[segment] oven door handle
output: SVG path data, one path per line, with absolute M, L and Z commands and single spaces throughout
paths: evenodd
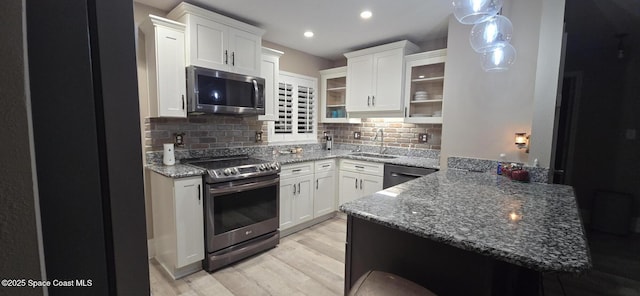
M 231 187 L 225 188 L 211 188 L 209 192 L 216 195 L 229 193 L 245 191 L 250 190 L 266 187 L 278 184 L 281 178 L 276 178 L 272 180 L 256 182 L 240 185 L 236 185 Z

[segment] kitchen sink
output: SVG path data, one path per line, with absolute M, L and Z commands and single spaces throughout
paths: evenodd
M 356 156 L 368 157 L 372 158 L 389 159 L 397 158 L 397 156 L 387 155 L 374 153 L 362 152 L 358 152 L 356 153 L 352 153 L 349 155 Z

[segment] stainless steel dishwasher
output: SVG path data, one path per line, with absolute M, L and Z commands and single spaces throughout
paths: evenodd
M 429 174 L 433 173 L 437 171 L 437 169 L 422 168 L 397 165 L 389 164 L 385 164 L 384 171 L 383 188 L 388 188 Z

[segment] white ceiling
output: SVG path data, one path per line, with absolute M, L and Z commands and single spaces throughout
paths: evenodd
M 343 53 L 353 50 L 398 40 L 407 39 L 415 43 L 420 43 L 445 37 L 447 33 L 448 17 L 452 12 L 451 1 L 444 0 L 265 0 L 195 0 L 187 2 L 260 27 L 268 31 L 262 39 L 331 60 L 341 58 Z M 134 0 L 136 1 L 168 12 L 180 2 L 180 0 Z M 360 12 L 366 9 L 371 10 L 374 16 L 368 20 L 362 20 L 359 16 Z M 309 40 L 303 36 L 304 30 L 312 30 L 316 35 Z

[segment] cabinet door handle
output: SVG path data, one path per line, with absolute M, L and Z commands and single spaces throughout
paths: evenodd
M 375 96 L 372 96 L 372 106 L 375 106 Z
M 232 66 L 235 66 L 235 52 L 232 52 L 232 56 L 231 54 L 232 60 Z
M 370 106 L 370 96 L 367 96 L 367 105 Z
M 228 64 L 228 50 L 225 50 L 224 55 L 225 56 L 224 60 L 224 64 Z
M 355 188 L 358 189 L 358 181 L 356 177 L 355 182 Z
M 296 173 L 301 171 L 303 169 L 296 169 L 292 170 L 292 173 Z
M 363 168 L 365 167 L 361 166 L 356 165 L 355 168 L 360 169 L 365 169 Z
M 301 186 L 299 182 L 298 184 L 298 194 L 300 194 L 300 186 Z
M 331 165 L 327 164 L 326 165 L 322 165 L 323 169 L 324 167 L 328 167 Z
M 182 110 L 185 110 L 185 102 L 184 93 L 181 97 L 182 103 Z
M 404 117 L 407 117 L 407 107 L 405 107 L 404 112 Z
M 295 196 L 296 192 L 296 184 L 293 184 L 293 193 Z
M 201 201 L 201 185 L 199 185 L 197 186 L 198 192 L 198 200 Z
M 319 181 L 320 180 L 316 179 L 316 190 L 320 189 L 319 188 Z
M 360 179 L 360 189 L 362 190 L 363 189 L 363 185 L 362 181 L 364 180 Z

